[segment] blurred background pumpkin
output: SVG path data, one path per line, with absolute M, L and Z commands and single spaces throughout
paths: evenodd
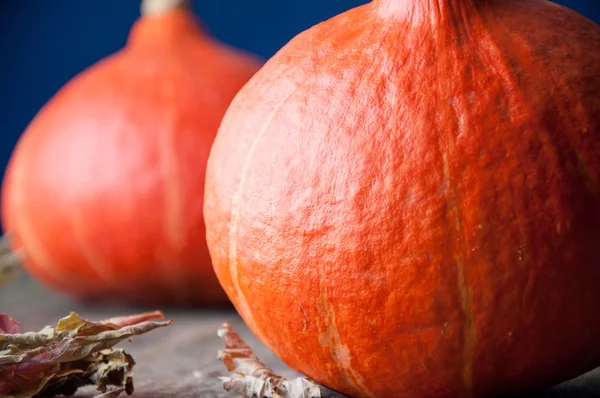
M 3 229 L 13 249 L 23 252 L 23 265 L 35 278 L 57 290 L 78 298 L 178 305 L 223 303 L 228 302 L 213 272 L 206 242 L 202 210 L 206 161 L 223 114 L 238 91 L 261 66 L 262 61 L 249 53 L 237 50 L 214 39 L 191 10 L 189 0 L 141 0 L 141 15 L 133 24 L 123 47 L 83 70 L 67 82 L 44 105 L 27 126 L 13 152 L 2 182 L 2 211 Z

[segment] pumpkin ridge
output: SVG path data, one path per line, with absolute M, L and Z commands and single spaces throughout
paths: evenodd
M 455 221 L 456 234 L 460 237 L 457 241 L 455 249 L 457 252 L 455 256 L 457 275 L 457 284 L 461 308 L 464 318 L 462 330 L 463 334 L 463 381 L 466 397 L 471 398 L 473 395 L 473 375 L 474 357 L 476 342 L 475 317 L 473 310 L 473 305 L 470 286 L 467 274 L 466 265 L 466 239 L 463 222 L 463 217 L 461 209 L 461 197 L 458 191 L 459 182 L 452 178 L 452 174 L 446 153 L 444 151 L 443 155 L 444 173 L 445 177 L 448 181 L 448 186 L 447 201 L 451 206 Z M 451 106 L 454 119 L 458 124 L 459 116 L 455 106 Z M 457 125 L 457 135 L 461 134 L 460 127 Z M 457 145 L 455 136 L 453 145 Z M 453 229 L 449 227 L 449 232 Z M 453 234 L 449 234 L 451 238 Z
M 479 15 L 477 27 L 483 39 L 477 42 L 478 53 L 487 55 L 485 59 L 480 58 L 481 62 L 486 62 L 488 66 L 492 68 L 494 72 L 503 83 L 501 88 L 506 95 L 507 103 L 505 107 L 508 111 L 507 116 L 512 122 L 519 123 L 525 117 L 530 120 L 533 110 L 523 92 L 516 88 L 520 86 L 515 69 L 506 55 L 502 53 L 501 46 L 488 27 L 484 18 Z M 529 271 L 526 278 L 519 302 L 520 310 L 524 310 L 533 299 L 536 282 L 534 271 Z M 536 59 L 531 43 L 517 33 L 512 35 L 513 44 L 517 42 L 527 54 L 527 59 Z M 518 156 L 512 157 L 518 161 L 524 183 L 527 187 L 529 177 L 523 164 L 527 162 Z M 527 233 L 523 233 L 524 228 L 523 221 L 519 221 L 520 229 L 524 241 L 521 250 L 531 245 L 531 240 Z M 538 130 L 538 134 L 543 134 L 548 141 L 556 148 L 554 141 L 548 132 Z M 529 197 L 524 196 L 525 208 L 530 208 Z M 525 253 L 520 255 L 520 261 L 525 260 Z M 484 46 L 485 42 L 489 45 Z
M 474 13 L 471 24 L 479 32 L 476 40 L 470 41 L 476 47 L 469 51 L 476 55 L 484 68 L 490 68 L 491 74 L 496 75 L 502 83 L 502 88 L 506 95 L 507 103 L 505 107 L 508 116 L 513 123 L 520 123 L 524 120 L 530 120 L 531 110 L 520 89 L 519 83 L 509 60 L 502 50 L 502 46 L 498 43 L 486 22 L 486 17 L 479 13 Z M 528 106 L 525 110 L 528 112 L 523 112 L 524 106 Z M 511 34 L 518 37 L 518 33 Z M 516 102 L 520 106 L 513 106 Z M 522 110 L 519 114 L 516 109 Z
M 461 306 L 465 317 L 463 328 L 463 380 L 466 396 L 470 398 L 473 396 L 473 390 L 474 386 L 473 379 L 474 355 L 476 343 L 476 334 L 474 316 L 472 305 L 471 289 L 466 274 L 464 258 L 457 259 L 458 288 L 460 295 Z
M 165 186 L 163 190 L 165 197 L 165 220 L 164 233 L 168 243 L 171 245 L 172 249 L 176 250 L 184 246 L 186 241 L 185 232 L 183 227 L 182 208 L 182 190 L 179 181 L 171 176 L 177 171 L 177 162 L 174 138 L 175 129 L 167 128 L 165 132 L 158 137 L 159 143 L 159 164 L 164 180 Z
M 73 212 L 69 220 L 73 237 L 81 254 L 85 259 L 90 267 L 99 279 L 101 279 L 105 287 L 117 285 L 119 289 L 121 289 L 120 278 L 110 278 L 106 271 L 110 269 L 110 262 L 104 259 L 99 252 L 95 250 L 91 244 L 87 240 L 82 233 L 82 227 L 86 224 Z
M 17 232 L 22 241 L 27 241 L 27 246 L 25 250 L 27 259 L 37 265 L 36 272 L 41 271 L 43 272 L 44 276 L 50 280 L 53 286 L 58 287 L 61 287 L 69 284 L 63 279 L 75 276 L 72 273 L 66 272 L 60 276 L 62 277 L 58 279 L 52 271 L 54 269 L 59 269 L 56 265 L 57 263 L 37 237 L 30 227 L 29 221 L 22 216 L 20 216 L 19 228 Z
M 536 47 L 529 38 L 523 35 L 513 34 L 511 38 L 511 42 L 520 46 L 521 50 L 525 52 L 527 59 L 541 69 L 541 73 L 551 84 L 543 88 L 551 86 L 563 95 L 550 95 L 550 101 L 544 101 L 541 105 L 542 109 L 547 109 L 549 105 L 559 112 L 561 121 L 567 121 L 571 128 L 579 126 L 585 129 L 589 129 L 592 119 L 586 111 L 575 106 L 570 109 L 570 113 L 563 108 L 556 98 L 566 98 L 577 99 L 572 103 L 581 104 L 582 96 L 562 79 L 555 69 L 547 66 L 554 59 L 548 59 L 547 55 L 535 51 Z M 530 118 L 530 114 L 534 113 L 526 96 L 522 91 L 515 88 L 520 86 L 510 62 L 500 50 L 501 46 L 495 41 L 492 34 L 486 25 L 484 20 L 478 20 L 478 27 L 485 35 L 485 39 L 490 45 L 485 48 L 479 40 L 478 47 L 494 61 L 493 66 L 500 65 L 503 71 L 496 72 L 502 80 L 510 84 L 510 90 L 504 89 L 511 103 L 518 103 L 519 107 L 509 106 L 508 110 L 521 109 L 521 116 L 510 114 L 511 120 L 516 121 Z M 599 191 L 598 182 L 588 170 L 589 161 L 584 158 L 582 148 L 575 143 L 572 137 L 561 137 L 557 135 L 558 130 L 550 131 L 539 129 L 535 132 L 548 142 L 554 148 L 561 148 L 560 141 L 564 141 L 576 159 L 578 171 L 582 179 L 590 191 L 597 195 Z M 564 167 L 568 161 L 563 156 L 558 160 Z M 575 122 L 568 114 L 576 114 L 578 118 Z M 522 56 L 516 61 L 522 61 Z M 538 61 L 543 60 L 547 62 Z
M 472 306 L 472 298 L 466 270 L 464 232 L 458 194 L 456 184 L 452 176 L 446 153 L 443 152 L 444 175 L 448 182 L 449 187 L 455 186 L 453 192 L 447 195 L 447 203 L 451 208 L 455 223 L 456 235 L 461 235 L 460 242 L 456 244 L 458 253 L 453 257 L 456 265 L 458 295 L 460 299 L 460 307 L 464 318 L 462 327 L 463 349 L 462 367 L 463 383 L 466 396 L 469 398 L 473 396 L 473 371 L 476 335 L 473 309 Z M 449 234 L 450 241 L 454 241 L 456 236 Z
M 80 282 L 79 278 L 72 272 L 68 272 L 62 273 L 59 279 L 52 270 L 60 269 L 57 262 L 44 246 L 31 226 L 31 222 L 26 212 L 12 211 L 14 234 L 15 232 L 21 242 L 27 242 L 25 249 L 25 255 L 27 260 L 36 265 L 35 270 L 44 276 L 54 288 L 63 288 L 72 291 L 72 286 L 79 286 L 79 283 L 69 283 L 72 282 Z M 32 163 L 26 161 L 14 165 L 11 179 L 14 186 L 11 190 L 11 202 L 23 202 L 19 199 L 23 194 L 23 182 L 28 173 L 23 168 Z M 13 197 L 17 195 L 16 199 Z
M 252 142 L 240 173 L 240 179 L 232 197 L 231 212 L 229 226 L 229 269 L 231 280 L 237 296 L 237 302 L 240 307 L 244 317 L 245 322 L 252 328 L 254 332 L 259 333 L 257 326 L 239 282 L 239 276 L 237 270 L 237 230 L 241 208 L 244 185 L 249 165 L 258 143 L 267 130 L 277 113 L 291 96 L 301 88 L 304 84 L 299 84 L 280 100 L 274 107 L 266 119 L 266 121 Z
M 328 347 L 332 360 L 342 379 L 356 390 L 370 398 L 375 398 L 376 394 L 369 390 L 362 375 L 351 367 L 352 356 L 348 347 L 342 343 L 340 334 L 337 326 L 335 309 L 332 302 L 328 298 L 328 292 L 326 282 L 326 277 L 322 264 L 319 269 L 319 280 L 320 294 L 316 301 L 317 311 L 325 326 L 325 330 L 319 336 L 319 345 Z
M 548 68 L 546 75 L 555 88 L 564 95 L 556 95 L 552 97 L 552 104 L 560 115 L 560 119 L 565 121 L 573 127 L 570 131 L 577 130 L 587 129 L 591 123 L 591 119 L 587 113 L 579 107 L 574 106 L 572 112 L 578 115 L 576 122 L 564 108 L 556 104 L 556 97 L 567 98 L 571 98 L 573 103 L 578 105 L 582 103 L 580 95 L 567 84 L 557 74 L 552 68 Z M 584 157 L 584 151 L 578 146 L 573 137 L 566 137 L 566 141 L 570 149 L 574 155 L 577 163 L 577 170 L 588 189 L 596 195 L 598 195 L 598 182 L 590 172 L 588 166 L 589 162 Z
M 53 257 L 46 248 L 44 243 L 40 240 L 30 226 L 30 221 L 25 217 L 21 216 L 20 219 L 18 232 L 20 239 L 27 242 L 25 253 L 26 257 L 37 266 L 35 272 L 41 271 L 54 288 L 63 289 L 67 291 L 73 291 L 72 287 L 82 285 L 81 280 L 74 272 L 62 272 L 59 279 L 51 270 L 60 269 L 57 265 L 60 264 Z
M 159 167 L 163 177 L 164 185 L 163 190 L 165 203 L 163 232 L 167 241 L 170 251 L 178 253 L 185 244 L 187 231 L 183 227 L 182 188 L 177 178 L 172 177 L 177 174 L 177 150 L 174 142 L 176 129 L 171 125 L 177 121 L 177 116 L 172 113 L 171 109 L 168 105 L 170 101 L 168 97 L 171 93 L 166 89 L 169 82 L 163 82 L 160 88 L 160 97 L 165 103 L 165 110 L 167 126 L 163 132 L 158 135 L 158 149 Z M 181 269 L 172 263 L 164 261 L 157 255 L 159 264 L 158 268 L 165 276 L 165 280 L 172 285 L 171 293 L 174 298 L 183 302 L 189 295 L 187 291 L 189 285 L 181 273 L 174 270 Z
M 447 183 L 446 200 L 449 218 L 449 222 L 454 221 L 448 228 L 448 244 L 456 269 L 456 288 L 458 292 L 460 311 L 463 315 L 462 328 L 462 348 L 461 371 L 464 397 L 472 398 L 474 389 L 473 372 L 476 342 L 475 315 L 473 311 L 473 303 L 470 286 L 467 274 L 467 252 L 461 200 L 459 189 L 460 182 L 454 176 L 458 170 L 452 170 L 448 157 L 448 152 L 457 153 L 457 139 L 467 133 L 461 123 L 461 116 L 452 101 L 447 100 L 438 104 L 438 117 L 444 116 L 436 121 L 437 133 L 439 134 L 438 147 L 442 160 L 443 174 Z M 447 82 L 442 76 L 449 70 L 455 68 L 454 57 L 459 59 L 469 51 L 466 43 L 460 46 L 449 54 L 438 49 L 446 47 L 448 41 L 455 40 L 461 41 L 460 32 L 456 31 L 447 36 L 443 35 L 435 39 L 436 53 L 445 55 L 437 59 L 437 84 L 438 98 L 442 99 L 446 98 L 453 99 L 456 93 L 464 90 L 456 90 L 454 85 L 464 85 L 464 81 Z M 442 123 L 450 123 L 451 127 Z

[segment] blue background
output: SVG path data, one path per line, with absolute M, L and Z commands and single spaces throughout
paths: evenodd
M 0 100 L 0 171 L 2 175 L 11 152 L 19 136 L 42 105 L 65 83 L 74 75 L 103 57 L 117 50 L 124 45 L 130 27 L 139 14 L 139 4 L 137 0 L 0 0 Z M 197 0 L 193 3 L 195 11 L 216 37 L 227 43 L 267 58 L 271 56 L 293 36 L 315 24 L 355 6 L 369 2 L 363 0 Z M 560 0 L 559 3 L 566 5 L 600 23 L 600 0 Z

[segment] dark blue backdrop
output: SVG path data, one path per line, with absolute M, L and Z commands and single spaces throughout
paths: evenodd
M 11 152 L 20 134 L 41 106 L 67 81 L 75 74 L 104 56 L 117 50 L 124 44 L 130 27 L 139 14 L 138 0 L 0 0 L 0 98 L 0 172 L 3 172 Z M 227 43 L 268 58 L 296 34 L 321 21 L 352 7 L 369 1 L 361 0 L 195 0 L 195 10 L 214 35 Z M 600 23 L 600 0 L 559 0 L 558 2 L 572 8 Z

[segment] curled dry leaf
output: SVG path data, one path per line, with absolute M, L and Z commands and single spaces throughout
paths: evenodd
M 307 379 L 301 378 L 289 380 L 277 375 L 263 364 L 259 360 L 252 350 L 239 336 L 228 323 L 223 323 L 218 330 L 218 336 L 225 342 L 225 349 L 219 351 L 218 357 L 224 364 L 229 372 L 233 372 L 232 377 L 222 377 L 223 386 L 226 391 L 236 390 L 247 398 L 255 397 L 262 398 L 318 398 L 322 396 L 319 386 Z
M 10 247 L 10 236 L 7 235 L 0 237 L 0 286 L 6 284 L 12 280 L 17 273 L 20 268 L 20 257 L 21 253 L 13 252 Z
M 60 319 L 55 327 L 48 326 L 37 332 L 20 333 L 18 323 L 7 315 L 0 314 L 0 397 L 16 398 L 47 397 L 62 395 L 71 396 L 81 387 L 94 384 L 103 397 L 115 397 L 122 393 L 133 394 L 132 370 L 136 362 L 124 350 L 111 348 L 121 341 L 171 324 L 171 321 L 156 321 L 163 315 L 159 312 L 114 318 L 100 322 L 89 321 L 72 312 L 69 316 Z
M 151 312 L 133 315 L 120 316 L 107 319 L 101 322 L 113 324 L 117 326 L 122 327 L 134 325 L 146 321 L 163 318 L 163 314 L 159 311 Z
M 3 334 L 12 334 L 19 333 L 20 328 L 20 324 L 9 316 L 5 314 L 0 314 L 0 333 Z

